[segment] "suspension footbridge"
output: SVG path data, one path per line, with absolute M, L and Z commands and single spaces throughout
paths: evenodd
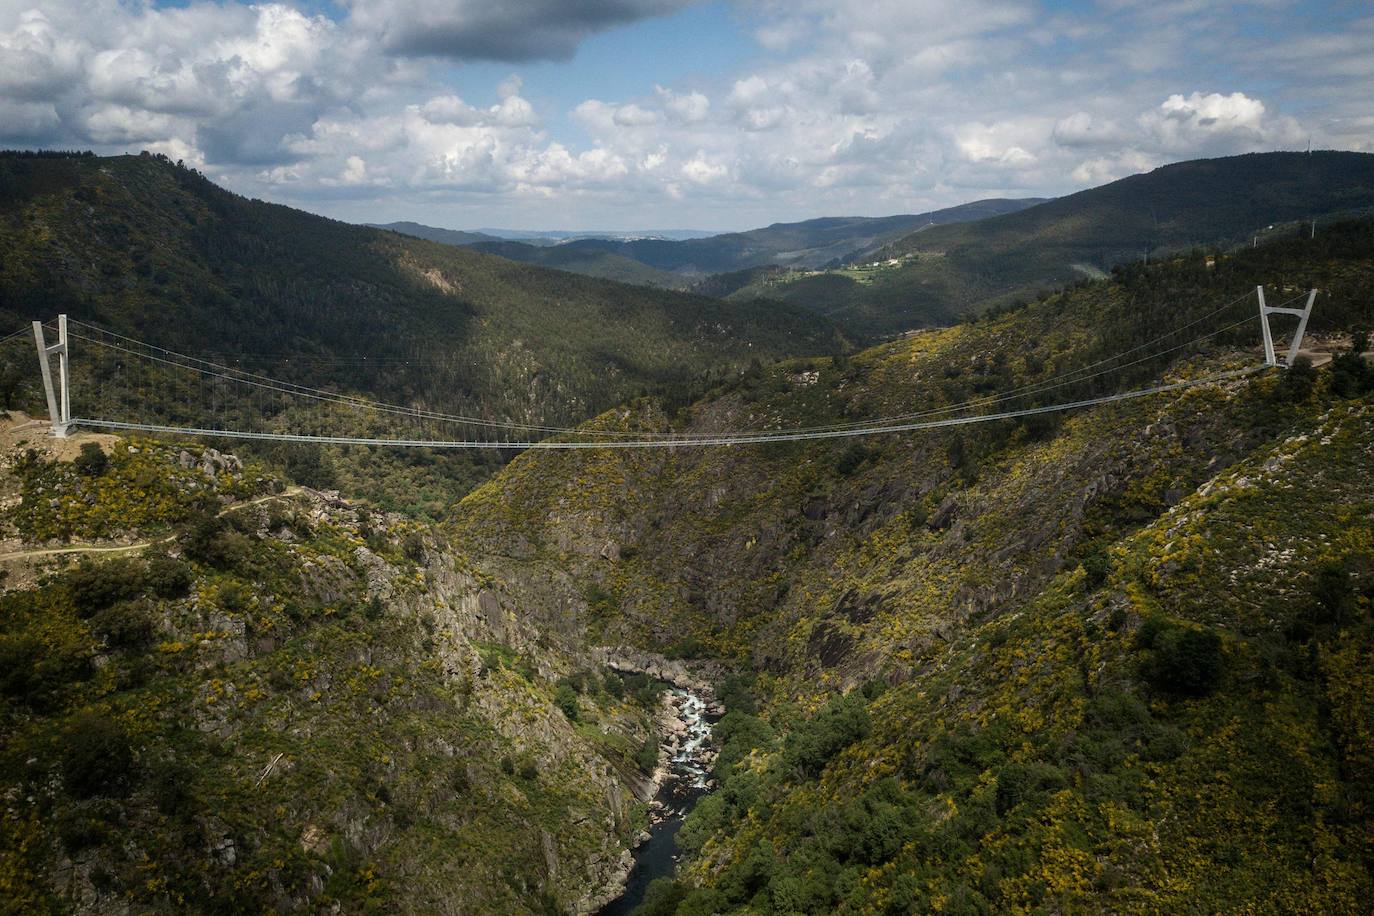
M 1293 363 L 1299 351 L 1317 295 L 1315 289 L 1269 306 L 1262 285 L 1136 346 L 1036 382 L 938 407 L 833 424 L 701 432 L 622 430 L 532 424 L 390 403 L 302 384 L 182 353 L 61 315 L 53 322 L 33 321 L 32 328 L 52 435 L 64 438 L 72 428 L 278 442 L 442 449 L 660 449 L 845 439 L 955 427 L 1070 411 L 1224 382 Z M 1258 320 L 1264 360 L 1248 366 L 1087 397 L 1069 397 L 1076 387 L 1166 358 L 1173 359 Z M 1281 360 L 1269 319 L 1277 314 L 1297 317 L 1298 326 Z M 1228 315 L 1248 300 L 1259 303 L 1233 322 Z M 20 337 L 27 329 L 0 340 L 2 344 Z

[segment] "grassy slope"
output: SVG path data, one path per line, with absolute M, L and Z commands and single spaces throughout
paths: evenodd
M 1374 207 L 1374 154 L 1337 152 L 1259 154 L 1174 164 L 1003 216 L 929 229 L 889 244 L 874 257 L 914 256 L 913 260 L 865 286 L 839 276 L 812 277 L 758 291 L 765 295 L 814 308 L 856 334 L 887 334 L 917 326 L 947 323 L 984 306 L 1023 297 L 1125 262 L 1195 246 L 1229 245 L 1245 241 L 1268 227 L 1341 211 Z
M 470 909 L 533 912 L 568 910 L 610 878 L 625 843 L 643 824 L 628 786 L 650 719 L 640 703 L 588 689 L 577 725 L 553 707 L 554 677 L 571 669 L 567 658 L 542 644 L 493 597 L 484 592 L 449 546 L 410 522 L 307 496 L 285 497 L 215 516 L 225 501 L 280 489 L 260 468 L 202 473 L 199 447 L 187 469 L 177 448 L 142 440 L 114 444 L 109 468 L 91 476 L 62 463 L 22 462 L 13 473 L 23 498 L 4 512 L 3 525 L 33 538 L 173 535 L 156 580 L 143 559 L 49 566 L 36 585 L 0 594 L 0 826 L 0 889 L 8 911 L 250 912 L 329 909 L 422 913 Z
M 63 312 L 158 344 L 211 358 L 248 356 L 247 366 L 272 376 L 450 411 L 532 423 L 573 423 L 646 390 L 678 397 L 700 390 L 704 376 L 797 352 L 830 352 L 839 345 L 836 333 L 801 310 L 762 305 L 734 306 L 703 298 L 630 286 L 518 264 L 455 247 L 345 224 L 230 194 L 191 172 L 148 157 L 30 158 L 11 156 L 0 158 L 0 317 L 9 326 Z M 486 471 L 467 458 L 448 455 L 419 468 L 388 459 L 393 478 L 412 472 L 412 490 L 425 494 L 407 507 L 438 511 Z M 341 478 L 367 485 L 350 456 L 343 455 Z
M 1021 422 L 873 440 L 860 447 L 817 444 L 646 454 L 524 455 L 461 505 L 455 533 L 501 579 L 536 581 L 550 568 L 585 582 L 589 634 L 739 659 L 757 678 L 762 720 L 740 715 L 726 728 L 744 762 L 723 771 L 727 787 L 689 823 L 690 882 L 701 885 L 680 911 L 942 910 L 1323 908 L 1350 912 L 1369 891 L 1369 709 L 1358 697 L 1374 641 L 1368 622 L 1371 549 L 1369 463 L 1374 437 L 1367 401 L 1344 402 L 1325 379 L 1307 394 L 1272 376 L 1065 415 L 1060 423 Z M 936 405 L 1042 378 L 1122 351 L 1259 281 L 1329 289 L 1322 318 L 1328 330 L 1373 320 L 1374 235 L 1364 223 L 1320 239 L 1236 254 L 1209 270 L 1188 261 L 1131 270 L 998 318 L 882 346 L 840 363 L 792 363 L 759 374 L 698 404 L 679 422 L 698 430 L 830 422 Z M 1157 651 L 1143 647 L 1143 622 L 1158 618 L 1175 630 L 1201 628 L 1220 636 L 1221 676 L 1197 697 L 1177 696 L 1146 675 Z M 1355 564 L 1345 627 L 1300 625 L 1318 612 L 1316 569 L 1329 560 Z M 1254 362 L 1253 326 L 1167 368 L 1171 378 Z M 671 419 L 649 412 L 601 420 L 663 428 Z M 876 686 L 841 709 L 821 705 L 868 681 Z M 1138 384 L 1163 371 L 1153 362 L 1112 384 Z M 1084 384 L 1054 392 L 1054 399 L 1103 391 Z M 608 540 L 621 548 L 614 563 L 597 553 Z

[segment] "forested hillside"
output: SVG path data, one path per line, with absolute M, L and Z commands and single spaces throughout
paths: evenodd
M 21 425 L 5 429 L 0 518 L 7 573 L 0 601 L 1 890 L 22 909 L 260 909 L 590 911 L 613 894 L 645 818 L 661 708 L 649 677 L 609 670 L 609 660 L 656 650 L 718 678 L 716 785 L 681 827 L 679 877 L 653 886 L 642 913 L 1280 910 L 1359 913 L 1370 893 L 1374 530 L 1374 377 L 1362 328 L 1374 323 L 1374 221 L 1256 248 L 1124 267 L 1033 303 L 854 354 L 761 364 L 686 406 L 648 397 L 598 416 L 593 427 L 657 433 L 820 427 L 936 411 L 984 397 L 983 409 L 1042 405 L 1255 366 L 1260 359 L 1253 287 L 1263 283 L 1278 302 L 1322 289 L 1309 333 L 1331 359 L 1075 411 L 891 436 L 731 447 L 522 454 L 463 500 L 440 530 L 291 485 L 267 468 L 194 445 L 103 437 L 64 445 Z
M 1010 303 L 1085 277 L 1101 276 L 1116 264 L 1161 257 L 1196 246 L 1235 247 L 1271 232 L 1294 233 L 1315 217 L 1322 228 L 1328 215 L 1374 208 L 1374 154 L 1345 152 L 1259 154 L 1177 163 L 1001 216 L 927 229 L 891 243 L 863 261 L 899 262 L 875 273 L 834 272 L 748 286 L 733 296 L 743 302 L 762 295 L 810 307 L 858 335 L 884 335 L 924 326 L 944 324 L 992 305 Z
M 679 881 L 656 886 L 642 913 L 798 912 L 1277 911 L 1359 912 L 1374 889 L 1369 677 L 1374 648 L 1374 493 L 1366 470 L 1374 458 L 1374 376 L 1359 329 L 1374 323 L 1374 223 L 1362 222 L 1232 255 L 1132 266 L 1005 314 L 883 345 L 847 359 L 795 360 L 761 370 L 676 414 L 647 403 L 600 419 L 606 426 L 699 432 L 837 424 L 919 411 L 1042 385 L 997 407 L 1051 403 L 1254 365 L 1260 359 L 1252 289 L 1261 282 L 1289 297 L 1321 287 L 1313 328 L 1337 357 L 1318 371 L 1308 364 L 1082 411 L 852 441 L 641 452 L 523 455 L 462 503 L 449 530 L 505 588 L 550 587 L 593 643 L 629 643 L 733 663 L 716 773 L 723 785 L 694 810 L 679 838 L 689 855 Z
M 629 283 L 679 290 L 689 288 L 692 279 L 683 275 L 656 268 L 615 251 L 620 243 L 597 240 L 573 241 L 560 244 L 538 246 L 512 240 L 495 240 L 479 243 L 470 243 L 474 250 L 526 263 Z
M 61 312 L 164 347 L 295 382 L 441 410 L 521 423 L 567 425 L 644 392 L 682 399 L 751 361 L 836 350 L 843 343 L 829 325 L 802 309 L 764 304 L 738 305 L 545 270 L 393 233 L 358 227 L 227 193 L 196 173 L 156 157 L 44 157 L 0 155 L 0 318 L 10 330 Z M 385 469 L 361 469 L 362 455 L 327 454 L 339 480 L 390 505 L 437 513 L 487 472 L 469 457 L 413 455 L 384 457 Z M 379 492 L 368 481 L 399 476 L 408 462 L 412 473 L 406 486 Z
M 711 275 L 767 266 L 817 268 L 851 259 L 912 233 L 937 226 L 1014 212 L 1041 202 L 1037 199 L 988 199 L 926 213 L 879 217 L 827 217 L 792 223 L 780 223 L 758 229 L 683 240 L 661 239 L 622 240 L 597 238 L 575 239 L 551 246 L 511 241 L 460 241 L 438 236 L 447 230 L 426 230 L 410 234 L 463 244 L 510 259 L 564 269 L 583 274 L 677 289 Z M 411 232 L 395 224 L 397 231 Z

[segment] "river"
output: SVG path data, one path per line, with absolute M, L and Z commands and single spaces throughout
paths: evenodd
M 669 754 L 666 764 L 666 774 L 651 806 L 651 823 L 648 839 L 633 851 L 634 862 L 623 893 L 600 910 L 597 916 L 627 916 L 641 903 L 649 885 L 656 878 L 674 876 L 677 852 L 676 837 L 685 817 L 700 797 L 712 788 L 710 771 L 715 752 L 711 745 L 711 721 L 708 717 L 706 703 L 696 694 L 680 687 L 670 687 L 669 700 L 674 710 L 673 718 L 676 724 L 665 742 Z

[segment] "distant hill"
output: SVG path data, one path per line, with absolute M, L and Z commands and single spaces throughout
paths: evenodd
M 777 223 L 764 228 L 701 238 L 613 238 L 590 235 L 553 242 L 548 234 L 513 240 L 442 238 L 437 234 L 451 232 L 420 227 L 424 232 L 401 229 L 399 223 L 387 227 L 449 244 L 476 245 L 482 250 L 512 259 L 590 275 L 679 289 L 711 275 L 772 266 L 814 269 L 854 259 L 910 234 L 936 226 L 1015 212 L 1043 201 L 1037 198 L 1017 200 L 1003 199 L 983 200 L 928 213 L 882 217 L 827 217 L 792 223 Z M 653 270 L 638 270 L 626 263 L 628 259 Z M 473 233 L 452 233 L 460 237 Z
M 646 238 L 670 240 L 682 240 L 704 238 L 719 234 L 711 231 L 688 229 L 599 230 L 521 230 L 494 228 L 477 228 L 475 232 L 492 236 L 498 239 L 544 245 L 560 244 L 581 239 L 629 240 Z
M 409 221 L 401 221 L 384 224 L 365 224 L 372 228 L 387 230 L 436 242 L 452 245 L 468 245 L 485 242 L 500 241 L 500 237 L 480 232 L 474 232 L 433 227 Z
M 747 286 L 734 294 L 742 299 L 765 295 L 813 308 L 855 333 L 880 336 L 923 325 L 947 323 L 961 315 L 1078 279 L 1099 277 L 1117 264 L 1200 246 L 1248 243 L 1253 235 L 1323 215 L 1358 212 L 1374 207 L 1374 154 L 1346 152 L 1256 154 L 1179 163 L 990 219 L 938 226 L 894 240 L 871 254 L 871 261 L 899 260 L 899 264 L 870 276 L 837 274 L 797 277 L 791 282 Z
M 984 200 L 926 213 L 873 218 L 865 217 L 826 217 L 793 223 L 776 223 L 764 228 L 674 243 L 649 240 L 626 242 L 615 248 L 618 252 L 661 269 L 701 276 L 762 266 L 815 268 L 851 258 L 909 234 L 935 226 L 1015 212 L 1038 203 L 1040 199 L 1011 200 Z
M 804 310 L 770 303 L 736 304 L 549 270 L 451 246 L 340 222 L 231 194 L 196 173 L 156 157 L 71 158 L 0 156 L 0 322 L 7 331 L 61 312 L 164 347 L 217 361 L 245 360 L 255 371 L 289 381 L 447 412 L 529 424 L 568 425 L 646 392 L 679 400 L 752 362 L 807 352 L 832 352 L 844 344 L 831 325 Z M 337 482 L 395 506 L 437 512 L 486 472 L 471 457 L 378 455 L 368 461 L 409 465 L 415 474 L 386 494 L 375 491 L 383 479 L 407 479 L 366 468 L 339 452 Z M 32 376 L 32 348 L 22 355 L 24 378 Z
M 499 240 L 476 243 L 469 246 L 475 250 L 513 260 L 571 272 L 623 282 L 669 289 L 685 289 L 691 286 L 691 279 L 668 271 L 658 269 L 596 244 L 573 242 L 559 244 L 535 245 L 519 241 Z

